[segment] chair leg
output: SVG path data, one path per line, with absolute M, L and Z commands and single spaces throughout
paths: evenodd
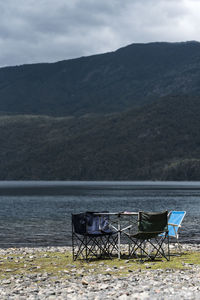
M 163 257 L 168 261 L 170 260 L 170 256 L 169 241 L 169 237 L 170 236 L 166 235 L 165 236 L 158 240 L 159 239 L 155 239 L 157 247 L 156 245 L 155 247 L 155 245 L 150 239 L 149 242 L 155 251 L 156 251 L 154 255 L 154 260 L 160 253 L 161 257 Z M 163 246 L 166 239 L 167 243 L 167 252 L 166 254 L 163 248 Z
M 170 239 L 169 241 L 169 235 L 167 235 L 167 239 L 168 247 L 168 255 L 170 261 L 170 247 L 169 243 Z
M 178 239 L 177 238 L 178 247 L 180 255 L 182 252 L 182 245 L 180 244 Z
M 76 260 L 77 258 L 81 258 L 87 261 L 91 260 L 93 258 L 97 258 L 105 256 L 111 258 L 112 258 L 112 254 L 114 250 L 118 251 L 117 244 L 118 240 L 118 236 L 117 235 L 113 235 L 91 236 L 86 236 L 88 235 L 83 236 L 73 233 L 72 238 L 72 250 L 73 260 Z
M 75 252 L 74 247 L 74 234 L 72 234 L 72 256 L 74 261 L 75 259 L 75 255 L 74 250 Z
M 162 258 L 163 256 L 168 262 L 170 259 L 169 239 L 169 237 L 167 234 L 164 238 L 160 239 L 156 239 L 140 240 L 138 239 L 134 241 L 135 240 L 132 240 L 133 244 L 131 251 L 129 253 L 129 257 L 133 256 L 133 255 L 140 259 L 141 262 L 143 262 L 147 259 L 154 260 L 159 254 Z M 165 241 L 167 241 L 167 248 L 165 251 L 163 247 Z M 137 251 L 138 249 L 140 253 L 140 256 L 138 256 Z M 149 250 L 149 246 L 153 247 L 151 248 L 153 249 Z M 145 259 L 144 257 L 145 255 Z
M 88 260 L 88 245 L 87 247 L 88 243 L 87 236 L 86 237 L 86 260 Z

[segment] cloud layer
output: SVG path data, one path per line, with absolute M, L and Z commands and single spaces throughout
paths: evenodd
M 139 42 L 200 40 L 200 22 L 199 17 L 200 5 L 200 1 L 196 0 L 56 0 L 0 0 L 0 66 L 42 62 L 50 62 L 82 56 L 111 51 L 128 44 Z

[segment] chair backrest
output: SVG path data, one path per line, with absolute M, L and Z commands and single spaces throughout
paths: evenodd
M 108 215 L 104 215 L 100 213 L 94 212 L 84 212 L 86 213 L 72 214 L 72 222 L 73 228 L 75 233 L 83 235 L 86 234 L 99 234 L 108 233 L 111 231 L 109 227 L 109 217 Z
M 104 215 L 105 212 L 86 212 L 87 224 L 87 233 L 90 234 L 101 234 L 106 233 L 111 231 L 109 227 L 109 215 Z
M 181 225 L 182 222 L 185 216 L 186 212 L 184 211 L 171 211 L 169 216 L 168 223 L 169 223 L 168 227 L 169 231 L 169 236 L 177 237 L 178 230 Z M 170 225 L 171 224 L 178 225 L 176 226 Z
M 83 235 L 87 233 L 86 232 L 87 222 L 85 213 L 81 213 L 77 214 L 72 214 L 72 226 L 73 230 L 75 233 Z
M 148 233 L 153 232 L 160 234 L 158 233 L 166 232 L 168 227 L 168 212 L 166 211 L 162 212 L 139 212 L 138 224 L 138 228 L 140 232 Z

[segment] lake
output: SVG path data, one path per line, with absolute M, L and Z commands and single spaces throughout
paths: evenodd
M 0 246 L 4 247 L 62 245 L 71 245 L 71 213 L 76 213 L 88 210 L 93 211 L 108 211 L 112 212 L 125 211 L 137 211 L 142 210 L 146 211 L 181 210 L 185 210 L 187 214 L 183 222 L 180 232 L 180 240 L 185 242 L 200 243 L 200 224 L 199 220 L 200 206 L 200 182 L 94 182 L 72 182 L 56 181 L 50 182 L 46 181 L 0 181 Z

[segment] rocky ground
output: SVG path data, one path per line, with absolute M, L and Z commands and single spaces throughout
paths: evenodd
M 47 248 L 28 248 L 0 250 L 1 257 L 0 262 L 1 269 L 0 286 L 0 300 L 7 300 L 32 300 L 47 299 L 51 300 L 72 299 L 117 299 L 121 300 L 138 299 L 200 299 L 200 256 L 198 261 L 198 254 L 200 255 L 200 245 L 183 245 L 183 251 L 187 253 L 195 251 L 196 263 L 187 262 L 186 258 L 181 261 L 182 267 L 178 269 L 175 265 L 175 260 L 169 263 L 168 267 L 166 267 L 167 262 L 163 262 L 164 269 L 162 263 L 155 268 L 155 263 L 145 263 L 141 265 L 137 262 L 134 266 L 130 260 L 124 260 L 119 264 L 114 260 L 111 265 L 108 261 L 91 262 L 87 264 L 72 261 L 67 247 Z M 62 259 L 67 259 L 65 265 Z M 52 268 L 48 268 L 51 264 Z

